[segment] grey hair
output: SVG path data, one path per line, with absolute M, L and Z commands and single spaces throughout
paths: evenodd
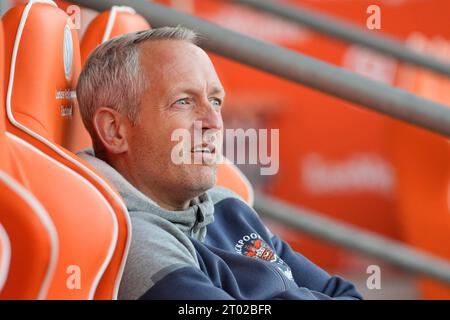
M 84 125 L 90 134 L 95 146 L 97 138 L 92 125 L 93 115 L 98 107 L 108 107 L 127 116 L 134 126 L 138 121 L 139 107 L 142 95 L 148 86 L 147 79 L 141 68 L 139 60 L 139 44 L 149 41 L 168 40 L 182 40 L 197 44 L 198 36 L 194 31 L 179 26 L 177 27 L 166 27 L 125 34 L 114 38 L 98 46 L 90 55 L 79 77 L 76 90 L 80 111 Z

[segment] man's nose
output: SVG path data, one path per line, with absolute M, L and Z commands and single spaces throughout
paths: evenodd
M 207 130 L 209 129 L 222 130 L 223 126 L 223 121 L 221 113 L 210 101 L 207 101 L 203 103 L 201 114 L 199 119 L 202 123 L 202 129 Z

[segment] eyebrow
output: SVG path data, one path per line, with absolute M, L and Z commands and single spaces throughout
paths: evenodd
M 192 94 L 194 95 L 198 93 L 198 91 L 189 87 L 183 86 L 179 86 L 181 87 L 173 87 L 168 93 L 168 95 L 174 95 L 175 92 L 179 93 L 183 92 L 182 93 Z M 210 90 L 210 94 L 223 94 L 225 97 L 225 91 L 223 87 L 219 86 L 212 86 Z
M 215 94 L 219 93 L 225 95 L 225 91 L 223 87 L 221 87 L 213 86 L 211 89 L 211 93 Z

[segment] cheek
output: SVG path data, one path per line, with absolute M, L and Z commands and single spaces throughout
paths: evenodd
M 177 117 L 168 118 L 164 121 L 167 121 L 167 127 L 161 131 L 160 136 L 165 138 L 166 143 L 173 146 L 177 142 L 171 141 L 174 140 L 180 141 L 180 137 L 184 137 L 188 138 L 193 137 L 193 125 L 194 121 L 191 119 L 191 115 L 186 113 L 187 114 L 177 114 Z
M 140 157 L 151 158 L 156 161 L 161 161 L 170 166 L 171 152 L 180 141 L 175 138 L 179 132 L 189 133 L 190 134 L 192 127 L 191 115 L 184 112 L 174 113 L 153 112 L 151 115 L 142 115 L 141 121 L 133 130 L 132 142 L 134 151 L 140 154 Z
M 171 162 L 172 150 L 174 150 L 180 142 L 180 138 L 173 134 L 181 131 L 184 132 L 190 132 L 186 129 L 172 126 L 154 126 L 156 127 L 141 129 L 140 135 L 136 135 L 134 138 L 136 147 L 140 150 L 141 155 L 146 157 L 149 160 L 153 160 L 166 166 L 170 166 Z M 184 142 L 190 143 L 190 139 L 181 139 L 184 146 Z
M 160 144 L 162 139 L 158 139 L 160 128 L 152 121 L 141 119 L 141 122 L 135 126 L 131 128 L 131 132 L 130 139 L 129 143 L 133 158 L 147 158 L 155 155 L 155 151 L 157 151 L 160 147 L 159 142 Z

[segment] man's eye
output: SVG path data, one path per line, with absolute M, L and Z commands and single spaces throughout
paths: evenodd
M 188 98 L 182 98 L 184 99 L 180 99 L 175 102 L 176 105 L 188 105 L 189 101 L 188 102 Z
M 210 99 L 210 100 L 213 105 L 213 106 L 220 107 L 222 105 L 222 101 L 221 100 L 216 98 L 214 98 Z

